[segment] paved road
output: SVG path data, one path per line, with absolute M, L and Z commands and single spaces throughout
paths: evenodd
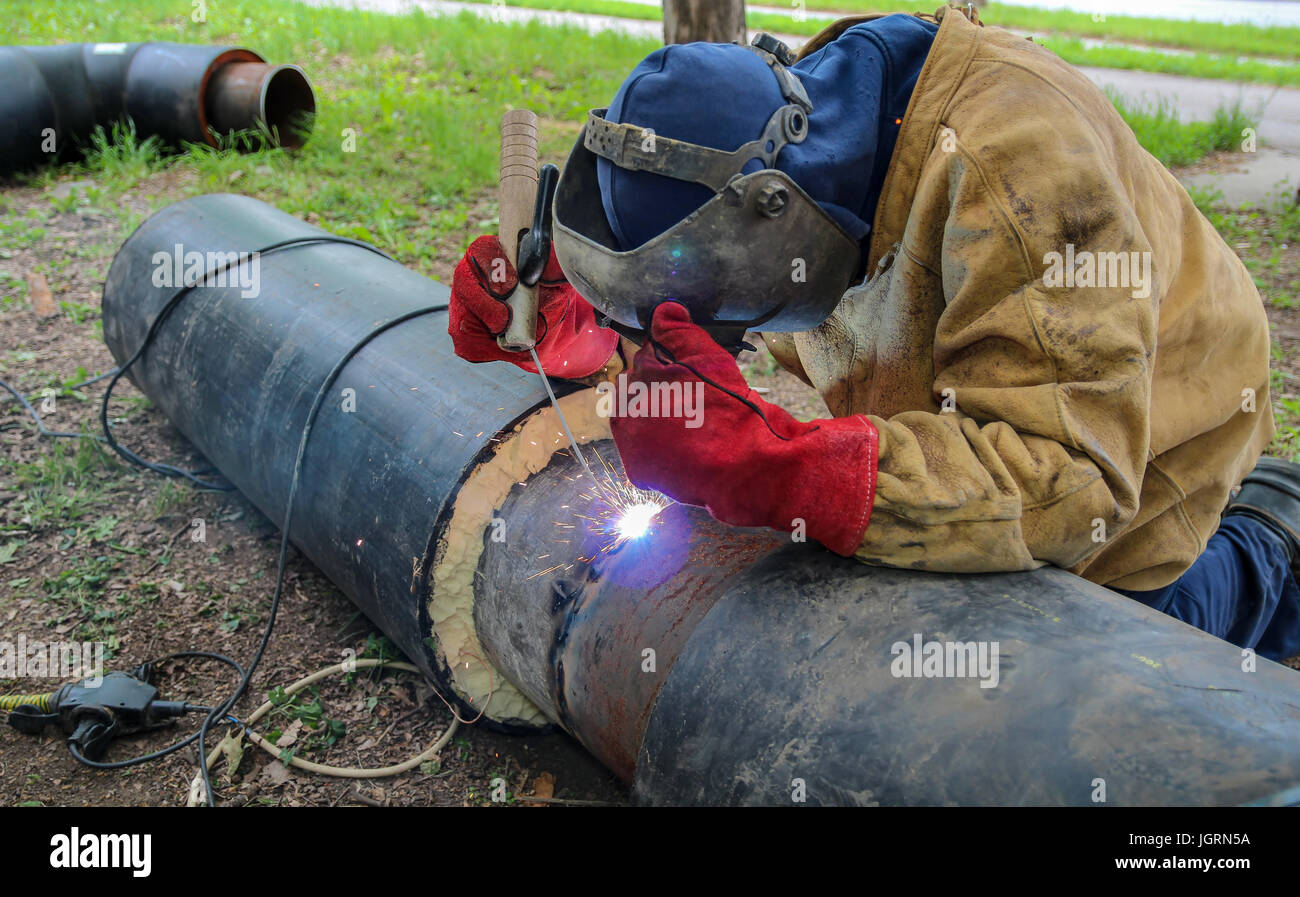
M 1172 19 L 1227 23 L 1242 22 L 1266 26 L 1300 26 L 1300 4 L 1291 0 L 1145 0 L 1140 4 L 1135 4 L 1130 0 L 997 0 L 1012 5 L 1060 9 L 1105 15 L 1133 15 Z
M 1258 137 L 1260 146 L 1253 155 L 1243 155 L 1234 160 L 1229 169 L 1182 176 L 1184 183 L 1220 189 L 1228 205 L 1268 203 L 1278 190 L 1280 181 L 1289 180 L 1289 192 L 1292 196 L 1300 185 L 1300 90 L 1116 69 L 1084 68 L 1085 73 L 1097 84 L 1110 87 L 1127 98 L 1148 102 L 1164 97 L 1172 98 L 1183 118 L 1197 120 L 1210 119 L 1218 107 L 1240 101 L 1245 109 L 1259 115 Z

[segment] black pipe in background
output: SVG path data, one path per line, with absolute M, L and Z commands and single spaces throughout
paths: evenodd
M 316 100 L 308 80 L 296 65 L 269 65 L 258 53 L 242 48 L 155 42 L 147 43 L 92 43 L 37 47 L 0 47 L 0 175 L 26 170 L 46 162 L 65 161 L 81 154 L 97 126 L 110 133 L 114 124 L 132 120 L 140 140 L 156 135 L 167 148 L 180 149 L 185 142 L 217 145 L 216 135 L 265 127 L 278 135 L 280 146 L 299 148 L 310 133 Z

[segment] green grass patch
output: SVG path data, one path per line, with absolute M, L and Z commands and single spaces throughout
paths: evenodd
M 68 0 L 54 17 L 45 2 L 10 2 L 6 19 L 11 44 L 46 44 L 69 41 L 167 40 L 248 45 L 272 61 L 300 63 L 317 90 L 318 110 L 314 132 L 302 151 L 266 149 L 244 155 L 231 148 L 194 147 L 181 156 L 161 157 L 156 145 L 127 129 L 95 138 L 84 164 L 41 172 L 31 179 L 39 187 L 86 174 L 94 176 L 105 206 L 161 169 L 179 171 L 178 190 L 190 194 L 224 191 L 251 194 L 339 234 L 376 242 L 407 264 L 427 272 L 441 240 L 464 238 L 496 228 L 492 190 L 497 176 L 499 118 L 506 109 L 526 106 L 544 118 L 542 152 L 556 154 L 568 148 L 586 111 L 611 97 L 627 72 L 658 43 L 613 33 L 592 36 L 579 29 L 486 22 L 476 16 L 434 17 L 417 13 L 395 16 L 346 9 L 314 8 L 286 0 L 237 0 L 207 5 L 207 23 L 196 23 L 171 0 L 142 0 L 114 3 Z M 0 247 L 24 248 L 45 236 L 43 218 L 0 217 Z M 132 213 L 121 213 L 128 227 L 139 221 Z
M 0 248 L 23 249 L 45 238 L 49 215 L 90 205 L 116 213 L 125 234 L 142 216 L 117 200 L 163 169 L 179 174 L 171 192 L 143 191 L 156 206 L 177 196 L 220 191 L 251 194 L 336 233 L 375 242 L 418 271 L 448 267 L 472 235 L 496 229 L 494 196 L 500 115 L 508 108 L 527 106 L 543 116 L 543 152 L 556 156 L 566 149 L 588 108 L 607 102 L 630 69 L 659 43 L 616 33 L 591 35 L 579 29 L 489 22 L 473 16 L 433 17 L 416 12 L 402 16 L 306 6 L 286 0 L 237 0 L 209 5 L 207 23 L 195 23 L 170 0 L 138 0 L 129 4 L 68 0 L 53 17 L 42 2 L 16 2 L 8 21 L 13 42 L 41 44 L 65 41 L 158 39 L 249 45 L 273 61 L 301 63 L 318 90 L 318 114 L 313 135 L 301 151 L 265 149 L 245 154 L 230 148 L 192 147 L 180 156 L 163 156 L 157 144 L 125 126 L 93 137 L 83 164 L 40 172 L 31 179 L 40 187 L 89 174 L 95 182 L 93 190 L 77 191 L 45 208 L 0 217 Z M 1158 157 L 1177 165 L 1224 143 L 1219 125 L 1181 124 L 1170 114 L 1129 109 L 1128 114 L 1143 143 Z M 523 6 L 555 6 L 648 18 L 659 17 L 658 8 L 617 0 L 518 0 Z M 90 309 L 69 306 L 64 313 L 80 321 L 94 318 Z M 11 305 L 22 288 L 6 282 L 4 291 Z
M 1189 165 L 1211 152 L 1239 149 L 1245 137 L 1244 131 L 1257 128 L 1259 117 L 1247 112 L 1240 103 L 1218 107 L 1209 121 L 1181 121 L 1175 102 L 1166 98 L 1150 103 L 1133 102 L 1108 89 L 1107 94 L 1144 148 L 1167 166 Z
M 1105 15 L 1097 16 L 1087 13 L 992 3 L 978 12 L 984 23 L 1040 34 L 1052 32 L 1211 52 L 1300 60 L 1300 27 L 1264 27 L 1247 24 L 1225 24 L 1174 20 L 1151 17 Z M 801 0 L 805 10 L 824 12 L 932 12 L 942 3 L 905 0 L 894 2 L 866 0 Z M 784 6 L 784 2 L 771 2 L 771 6 Z
M 1091 15 L 993 4 L 980 14 L 985 23 L 1033 33 L 1037 41 L 1072 64 L 1148 71 L 1287 86 L 1300 84 L 1300 65 L 1277 64 L 1241 57 L 1260 56 L 1283 60 L 1300 59 L 1300 28 L 1264 28 L 1246 25 L 1223 26 L 1210 23 L 1184 22 L 1147 18 L 1108 17 L 1096 22 Z M 660 7 L 623 0 L 509 0 L 509 6 L 611 16 L 645 21 L 662 19 Z M 796 8 L 789 15 L 751 10 L 746 11 L 748 27 L 799 36 L 811 36 L 822 30 L 829 21 L 825 16 L 800 14 Z M 819 4 L 807 3 L 805 10 L 856 12 L 932 12 L 940 5 L 939 1 L 895 4 L 827 1 Z M 1170 54 L 1134 46 L 1086 46 L 1083 38 L 1098 38 L 1197 51 L 1191 54 Z M 489 5 L 493 0 L 468 0 Z
M 1047 37 L 1036 41 L 1070 63 L 1075 65 L 1145 71 L 1194 77 L 1285 86 L 1300 85 L 1300 64 L 1273 64 L 1253 59 L 1202 54 L 1173 54 L 1152 50 L 1119 46 L 1086 46 L 1081 38 Z
M 61 524 L 66 525 L 103 506 L 110 500 L 108 489 L 111 483 L 106 473 L 118 471 L 121 466 L 112 454 L 93 438 L 49 440 L 32 460 L 12 465 L 13 480 L 25 495 L 19 501 L 20 517 L 28 518 L 33 528 Z M 84 432 L 93 432 L 88 424 Z
M 1294 309 L 1300 294 L 1300 281 L 1284 268 L 1284 247 L 1293 247 L 1300 239 L 1300 208 L 1294 201 L 1294 187 L 1285 181 L 1272 202 L 1263 208 L 1226 208 L 1219 190 L 1192 187 L 1188 192 L 1200 210 L 1244 263 L 1251 274 L 1265 302 L 1277 308 Z M 1272 365 L 1270 390 L 1277 430 L 1265 454 L 1300 461 L 1300 384 L 1286 368 L 1287 355 L 1282 345 L 1275 337 L 1272 344 Z

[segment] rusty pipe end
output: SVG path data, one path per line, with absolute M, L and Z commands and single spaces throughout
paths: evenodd
M 223 65 L 214 72 L 207 86 L 204 105 L 210 127 L 219 135 L 255 131 L 271 135 L 278 145 L 290 149 L 300 148 L 309 136 L 316 107 L 312 87 L 301 69 L 295 65 L 272 65 L 264 62 L 238 61 Z

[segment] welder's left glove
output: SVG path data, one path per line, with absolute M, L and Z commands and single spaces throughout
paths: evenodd
M 679 402 L 676 416 L 664 416 L 663 400 L 657 417 L 623 415 L 610 418 L 614 438 L 629 478 L 638 486 L 655 489 L 683 503 L 705 507 L 718 520 L 738 526 L 764 526 L 788 532 L 799 530 L 840 555 L 851 556 L 859 547 L 870 516 L 876 484 L 878 431 L 864 415 L 802 422 L 752 392 L 731 355 L 693 322 L 682 305 L 668 301 L 655 309 L 649 340 L 636 355 L 627 382 L 629 398 L 644 384 L 648 396 L 657 384 L 680 383 L 683 391 L 703 395 L 703 407 L 688 415 Z M 625 410 L 637 410 L 634 398 Z M 659 387 L 660 400 L 669 392 Z
M 506 361 L 535 374 L 537 369 L 528 352 L 510 352 L 500 348 L 495 339 L 509 327 L 512 311 L 507 301 L 518 282 L 516 271 L 496 236 L 487 235 L 475 239 L 454 271 L 447 329 L 457 355 L 471 362 Z M 597 326 L 594 308 L 567 282 L 552 249 L 538 286 L 537 355 L 547 375 L 578 380 L 599 371 L 613 355 L 618 341 L 617 332 Z

